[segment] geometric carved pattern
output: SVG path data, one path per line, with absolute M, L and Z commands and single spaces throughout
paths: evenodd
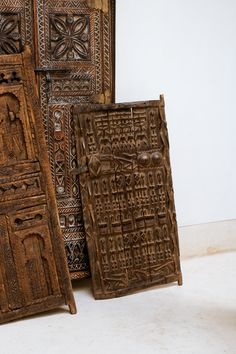
M 19 27 L 19 14 L 15 13 L 0 13 L 0 54 L 11 54 L 19 52 L 21 48 L 20 38 Z
M 169 156 L 168 137 L 164 109 L 164 101 L 162 96 L 160 100 L 140 103 L 108 105 L 74 106 L 74 120 L 76 127 L 76 138 L 78 155 L 81 191 L 88 249 L 93 282 L 93 287 L 95 298 L 107 298 L 124 295 L 129 292 L 149 286 L 177 281 L 180 285 L 182 281 L 179 259 L 178 238 Z
M 36 66 L 40 69 L 38 74 L 42 115 L 46 134 L 51 165 L 52 176 L 55 188 L 61 226 L 71 278 L 79 278 L 89 275 L 89 264 L 85 236 L 79 186 L 77 158 L 73 121 L 71 112 L 73 104 L 77 104 L 95 102 L 108 92 L 107 96 L 113 101 L 114 95 L 114 0 L 108 0 L 108 11 L 104 12 L 89 5 L 90 1 L 78 0 L 59 0 L 55 1 L 49 0 L 38 0 L 35 15 L 38 42 Z
M 64 14 L 66 15 L 52 14 L 50 17 L 50 39 L 51 55 L 52 59 L 59 60 L 85 60 L 89 59 L 89 51 L 90 47 L 89 42 L 89 17 L 84 15 L 79 16 Z
M 52 169 L 52 175 L 57 197 L 58 203 L 60 222 L 62 233 L 64 239 L 69 269 L 78 272 L 84 271 L 88 269 L 88 256 L 86 247 L 80 195 L 77 168 L 77 161 L 74 131 L 72 125 L 72 119 L 70 105 L 50 105 L 49 120 L 49 132 L 48 136 L 50 149 L 49 153 Z
M 52 175 L 55 187 L 62 228 L 69 268 L 72 278 L 79 278 L 89 275 L 88 259 L 78 183 L 77 166 L 77 159 L 71 114 L 71 108 L 73 104 L 87 103 L 107 100 L 114 101 L 114 48 L 115 0 L 105 1 L 106 6 L 98 8 L 99 2 L 84 0 L 0 0 L 0 55 L 15 50 L 20 51 L 25 42 L 30 44 L 34 57 L 35 64 L 37 68 L 41 110 L 50 157 Z M 6 77 L 0 77 L 0 83 L 5 82 Z
M 0 3 L 0 54 L 11 54 L 21 52 L 24 44 L 28 43 L 31 47 L 32 52 L 34 52 L 33 43 L 33 5 L 33 1 L 25 0 L 1 0 Z
M 39 109 L 32 59 L 29 46 L 22 54 L 0 55 L 0 76 L 2 80 L 0 84 L 0 323 L 12 320 L 36 313 L 55 308 L 61 305 L 68 304 L 72 314 L 76 312 L 74 300 L 65 258 L 64 247 L 60 234 L 54 190 L 50 175 L 50 168 Z

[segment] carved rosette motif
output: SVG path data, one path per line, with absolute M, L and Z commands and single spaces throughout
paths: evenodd
M 33 38 L 34 34 L 33 27 L 33 0 L 1 0 L 0 3 L 0 54 L 10 54 L 17 53 L 22 51 L 23 47 L 26 43 L 30 45 L 32 52 L 34 52 L 33 43 Z
M 0 13 L 0 54 L 13 54 L 19 52 L 21 49 L 21 41 L 19 25 L 19 14 L 15 13 Z
M 83 15 L 72 15 L 50 14 L 50 42 L 51 58 L 57 60 L 87 60 L 90 58 L 89 29 L 89 16 Z

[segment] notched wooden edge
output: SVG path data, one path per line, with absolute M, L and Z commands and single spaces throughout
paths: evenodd
M 87 3 L 88 1 L 88 6 L 93 9 L 100 10 L 105 13 L 107 14 L 109 10 L 109 0 L 88 0 Z
M 81 113 L 86 113 L 97 111 L 113 110 L 124 109 L 130 109 L 138 107 L 138 108 L 145 107 L 143 108 L 152 107 L 163 107 L 165 106 L 164 95 L 160 95 L 160 99 L 158 100 L 140 101 L 130 102 L 120 103 L 100 104 L 90 104 L 74 105 L 73 108 L 73 112 L 74 114 Z

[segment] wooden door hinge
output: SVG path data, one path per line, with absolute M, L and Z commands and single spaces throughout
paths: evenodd
M 91 8 L 95 9 L 100 10 L 105 13 L 108 13 L 109 9 L 109 0 L 88 0 L 88 6 Z
M 104 104 L 110 104 L 112 99 L 111 92 L 108 90 L 107 89 L 104 93 L 95 95 L 93 98 L 93 100 L 95 103 Z

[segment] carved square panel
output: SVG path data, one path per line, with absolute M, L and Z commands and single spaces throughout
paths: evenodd
M 160 101 L 155 101 L 126 104 L 75 106 L 74 113 L 80 182 L 87 243 L 92 275 L 94 295 L 96 299 L 120 296 L 148 286 L 178 281 L 180 285 L 182 281 L 179 259 L 178 236 L 169 155 L 169 147 L 164 108 L 164 101 L 162 96 Z
M 20 34 L 20 14 L 18 13 L 9 13 L 3 12 L 1 13 L 0 14 L 0 54 L 11 54 L 19 52 L 22 49 L 21 45 Z
M 110 92 L 110 97 L 114 96 L 113 88 L 114 82 L 114 20 L 115 2 L 112 0 L 106 1 L 107 7 L 105 10 L 96 6 L 96 3 L 86 0 L 70 0 L 66 1 L 60 0 L 56 2 L 51 0 L 38 0 L 35 14 L 37 35 L 39 45 L 37 49 L 37 65 L 43 72 L 48 73 L 48 82 L 44 84 L 47 86 L 49 103 L 72 103 L 97 102 L 97 95 L 105 95 L 106 90 Z M 43 87 L 43 83 L 41 83 L 41 90 Z M 67 94 L 70 90 L 71 94 Z
M 33 1 L 29 0 L 1 0 L 0 3 L 0 54 L 11 54 L 21 52 L 23 49 L 23 45 L 27 43 L 31 45 L 31 49 L 34 54 L 33 41 L 34 32 L 33 17 Z
M 50 38 L 50 47 L 51 59 L 58 60 L 63 60 L 67 61 L 74 60 L 90 60 L 90 35 L 89 22 L 90 20 L 88 15 L 64 14 L 49 14 Z

